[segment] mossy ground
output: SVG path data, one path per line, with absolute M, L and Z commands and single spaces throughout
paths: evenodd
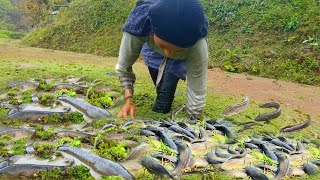
M 80 77 L 85 76 L 86 81 L 92 82 L 96 79 L 102 79 L 107 85 L 120 92 L 121 88 L 120 84 L 116 76 L 106 75 L 106 73 L 114 71 L 115 58 L 105 58 L 83 54 L 78 54 L 58 51 L 52 52 L 48 50 L 36 49 L 20 46 L 18 41 L 8 41 L 0 40 L 0 46 L 5 46 L 20 47 L 20 52 L 16 54 L 8 54 L 0 55 L 0 72 L 2 72 L 0 79 L 0 94 L 6 91 L 6 84 L 12 81 L 21 80 L 28 80 L 31 78 L 36 78 L 47 79 L 52 78 L 59 79 L 70 75 Z M 144 74 L 148 71 L 144 66 L 138 65 L 134 66 L 137 77 L 137 81 L 135 85 L 135 92 L 134 99 L 137 106 L 136 119 L 144 119 L 153 118 L 157 119 L 166 118 L 170 118 L 170 114 L 165 115 L 152 112 L 151 110 L 156 96 L 154 87 L 149 77 Z M 243 99 L 208 90 L 206 107 L 203 114 L 205 119 L 213 118 L 222 119 L 221 113 L 224 108 L 230 105 L 243 101 Z M 269 133 L 279 135 L 280 128 L 284 126 L 307 120 L 307 116 L 303 113 L 289 108 L 282 108 L 282 114 L 279 118 L 272 120 L 270 124 L 265 124 L 261 127 L 255 127 L 255 133 Z M 252 119 L 260 113 L 270 111 L 258 107 L 265 102 L 262 102 L 253 100 L 247 109 L 239 115 L 233 116 L 227 119 L 236 124 L 242 122 L 253 121 Z M 299 139 L 303 138 L 312 139 L 316 142 L 319 141 L 320 132 L 318 127 L 313 125 L 301 131 L 287 134 L 289 136 Z M 179 82 L 173 106 L 173 110 L 186 102 L 186 84 L 183 82 Z M 9 121 L 5 119 L 8 110 L 0 108 L 1 124 L 10 126 L 15 125 L 19 126 L 22 122 L 17 122 Z M 237 134 L 239 139 L 244 138 L 248 135 L 252 135 L 254 132 L 250 130 L 243 133 Z M 228 178 L 218 173 L 208 174 L 208 178 L 214 177 L 218 179 Z M 183 120 L 188 118 L 187 114 L 182 112 L 178 115 L 177 120 Z M 115 116 L 121 107 L 118 106 L 108 110 Z M 202 175 L 185 175 L 184 178 L 195 177 L 202 177 Z M 109 120 L 105 120 L 95 124 L 99 127 Z M 238 126 L 233 129 L 234 132 L 242 128 Z M 119 120 L 119 125 L 125 121 Z M 40 139 L 44 135 L 39 135 Z M 5 154 L 8 152 L 0 152 Z

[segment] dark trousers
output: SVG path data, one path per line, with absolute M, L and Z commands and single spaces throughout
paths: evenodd
M 166 68 L 163 73 L 163 76 L 161 80 L 157 89 L 157 96 L 156 101 L 153 107 L 152 111 L 160 113 L 167 113 L 170 111 L 174 97 L 174 96 L 179 78 L 168 72 L 167 73 Z M 154 85 L 156 85 L 156 82 L 158 73 L 158 69 L 156 69 L 148 67 L 149 68 L 149 72 L 153 81 Z

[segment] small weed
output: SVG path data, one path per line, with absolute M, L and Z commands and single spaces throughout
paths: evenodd
M 56 93 L 57 98 L 58 97 L 64 95 L 71 97 L 76 97 L 77 93 L 76 90 L 71 90 L 63 89 L 59 91 Z
M 45 93 L 43 94 L 38 97 L 39 99 L 39 103 L 45 106 L 49 107 L 53 105 L 53 104 L 56 100 L 56 96 L 50 93 Z
M 75 111 L 76 112 L 71 112 L 67 113 L 64 117 L 64 120 L 67 122 L 75 123 L 77 124 L 82 122 L 85 121 L 84 117 L 82 116 L 84 115 L 79 112 Z
M 94 148 L 96 148 L 98 143 L 101 139 L 102 137 L 106 136 L 106 134 L 114 129 L 114 127 L 107 129 L 98 133 L 97 134 L 95 138 L 94 144 Z
M 21 96 L 22 102 L 23 104 L 27 104 L 31 102 L 32 102 L 32 95 L 31 97 L 32 93 L 32 90 L 28 91 L 26 91 L 22 93 L 22 98 Z
M 36 130 L 33 136 L 33 138 L 39 138 L 43 140 L 47 140 L 51 138 L 53 136 L 54 130 L 53 128 L 48 128 L 50 129 L 44 130 L 44 128 L 42 126 L 38 125 L 37 124 Z
M 104 178 L 103 176 L 101 180 L 124 180 L 124 178 L 120 176 L 104 176 Z
M 34 147 L 35 151 L 35 155 L 41 158 L 46 159 L 51 159 L 53 154 L 54 154 L 54 152 L 56 148 L 56 146 L 52 144 L 46 143 L 42 144 L 35 144 Z
M 76 137 L 73 139 L 72 139 L 68 137 L 64 137 L 64 138 L 58 140 L 57 144 L 59 145 L 57 146 L 61 146 L 65 144 L 66 143 L 70 144 L 69 145 L 69 146 L 76 147 L 80 147 L 81 143 L 81 137 Z
M 61 168 L 56 167 L 51 171 L 45 171 L 41 172 L 40 177 L 41 175 L 41 179 L 46 180 L 44 179 L 57 180 L 64 179 L 64 176 L 60 169 Z
M 254 151 L 252 151 L 252 154 L 253 156 L 258 162 L 266 164 L 273 166 L 277 164 L 269 157 L 263 152 L 263 153 L 258 152 Z
M 77 165 L 79 166 L 74 166 L 67 168 L 66 172 L 62 172 L 59 168 L 55 168 L 51 171 L 45 171 L 41 172 L 40 177 L 41 175 L 41 179 L 59 180 L 63 179 L 82 180 L 94 180 L 90 173 L 90 169 L 83 165 Z
M 57 123 L 61 121 L 61 118 L 59 114 L 57 113 L 55 113 L 51 116 L 47 116 L 43 117 L 43 120 L 45 124 Z
M 89 103 L 90 103 L 96 106 L 103 108 L 107 108 L 113 104 L 112 94 L 111 93 L 103 94 L 99 94 L 93 93 L 92 95 L 91 93 L 89 100 L 88 98 Z
M 68 180 L 68 178 L 72 179 L 87 180 L 94 180 L 94 179 L 91 174 L 90 171 L 90 169 L 83 165 L 77 165 L 79 166 L 74 166 L 67 169 L 67 175 L 65 176 Z
M 5 135 L 1 135 L 0 138 L 0 140 L 7 140 L 5 141 L 10 140 L 12 139 L 12 137 L 6 134 Z
M 118 161 L 125 158 L 128 154 L 126 147 L 127 149 L 127 144 L 122 142 L 118 143 L 114 141 L 107 141 L 109 142 L 104 142 L 100 143 L 94 151 L 97 154 L 102 157 L 116 161 Z
M 1 146 L 0 151 L 0 156 L 6 158 L 13 156 L 11 155 L 13 154 L 10 154 L 8 149 L 6 148 L 2 148 Z
M 51 91 L 53 87 L 53 85 L 46 83 L 46 81 L 45 80 L 41 80 L 39 86 L 38 87 L 39 89 L 44 91 L 47 92 Z
M 26 139 L 17 139 L 19 140 L 15 140 L 13 143 L 12 151 L 14 155 L 21 155 L 25 154 L 26 150 L 26 141 L 27 143 Z

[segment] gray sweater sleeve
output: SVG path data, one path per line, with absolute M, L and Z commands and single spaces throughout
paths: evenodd
M 124 31 L 120 47 L 119 53 L 119 57 L 118 62 L 115 68 L 118 74 L 120 81 L 122 85 L 123 89 L 131 89 L 133 92 L 133 85 L 135 82 L 135 74 L 133 73 L 132 66 L 138 58 L 143 44 L 144 44 L 145 40 L 145 38 L 144 37 L 140 37 L 134 36 Z
M 187 57 L 187 84 L 188 82 L 187 91 L 187 110 L 189 114 L 194 116 L 197 118 L 199 118 L 205 105 L 206 91 L 207 74 L 208 52 L 207 39 L 203 38 L 197 42 L 193 47 L 189 53 Z

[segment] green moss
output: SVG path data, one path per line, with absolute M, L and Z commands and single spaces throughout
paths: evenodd
M 7 93 L 8 96 L 12 97 L 17 96 L 17 95 L 21 90 L 21 89 L 17 87 L 14 87 L 10 89 Z
M 9 143 L 5 141 L 1 141 L 0 139 L 0 147 L 7 146 L 8 144 Z
M 0 108 L 0 117 L 3 117 L 7 115 L 10 110 L 2 108 Z
M 75 123 L 77 124 L 82 122 L 85 121 L 84 117 L 82 116 L 84 115 L 79 112 L 75 111 L 76 112 L 70 112 L 65 115 L 64 120 L 67 122 Z
M 54 154 L 56 147 L 55 145 L 47 143 L 42 143 L 44 144 L 35 144 L 34 147 L 35 151 L 35 155 L 41 158 L 46 159 L 51 159 L 53 154 Z
M 6 148 L 2 148 L 1 146 L 0 151 L 0 156 L 6 158 L 13 156 L 11 155 L 13 154 L 10 154 L 8 149 Z
M 67 179 L 71 179 L 86 180 L 94 180 L 94 178 L 92 176 L 90 172 L 90 169 L 83 165 L 78 165 L 80 166 L 74 166 L 67 169 Z
M 56 93 L 56 96 L 60 96 L 65 95 L 71 97 L 76 97 L 77 93 L 76 90 L 71 90 L 63 89 L 59 91 Z
M 120 176 L 104 176 L 104 178 L 103 176 L 101 180 L 124 180 L 124 178 Z
M 19 140 L 15 140 L 13 143 L 13 145 L 12 149 L 11 149 L 14 155 L 21 155 L 25 154 L 26 150 L 26 141 L 27 143 L 26 139 L 17 139 Z
M 122 143 L 120 143 L 113 141 L 107 141 L 109 142 L 104 142 L 100 143 L 97 147 L 97 149 L 94 149 L 93 152 L 100 156 L 114 161 L 118 161 L 125 158 L 128 154 L 127 154 L 128 152 L 126 143 L 120 142 Z
M 42 126 L 38 125 L 36 126 L 36 130 L 33 136 L 33 138 L 39 138 L 43 140 L 47 140 L 51 138 L 53 136 L 54 130 L 53 128 L 48 128 L 50 129 L 44 130 L 44 128 Z
M 44 91 L 47 92 L 51 91 L 53 87 L 53 85 L 51 84 L 46 83 L 46 81 L 45 80 L 41 80 L 39 86 L 38 87 L 39 89 Z
M 21 102 L 18 98 L 14 97 L 12 98 L 10 98 L 9 103 L 13 105 L 20 105 L 21 103 Z
M 107 108 L 114 104 L 113 100 L 113 97 L 111 93 L 104 94 L 100 93 L 92 93 L 89 98 L 88 101 L 90 103 L 94 105 L 102 108 Z
M 54 113 L 53 116 L 47 116 L 43 117 L 43 119 L 44 123 L 48 124 L 52 123 L 56 123 L 60 122 L 62 117 L 59 117 L 61 116 L 57 113 Z
M 11 136 L 6 134 L 7 135 L 2 135 L 0 136 L 0 140 L 11 140 L 13 138 Z
M 42 180 L 48 180 L 46 179 L 55 180 L 59 180 L 64 179 L 64 176 L 60 169 L 60 168 L 55 167 L 52 171 L 45 171 L 41 172 L 41 174 L 40 175 Z
M 90 173 L 90 169 L 83 165 L 77 165 L 79 166 L 74 166 L 67 168 L 68 169 L 64 172 L 62 172 L 59 168 L 55 168 L 51 171 L 47 171 L 41 172 L 41 179 L 46 180 L 46 179 L 59 180 L 63 179 L 72 180 L 94 180 L 93 176 Z
M 31 96 L 33 91 L 31 89 L 30 91 L 26 91 L 22 93 L 22 95 L 21 99 L 23 104 L 27 104 L 31 102 L 32 102 L 32 96 Z
M 76 137 L 73 139 L 72 139 L 68 137 L 64 137 L 64 138 L 58 140 L 57 144 L 59 145 L 57 146 L 61 146 L 65 144 L 66 143 L 70 144 L 69 145 L 69 146 L 76 147 L 80 147 L 81 143 L 81 137 Z
M 39 99 L 39 103 L 43 105 L 48 107 L 52 106 L 56 99 L 56 96 L 50 93 L 45 93 L 43 94 L 38 97 Z

